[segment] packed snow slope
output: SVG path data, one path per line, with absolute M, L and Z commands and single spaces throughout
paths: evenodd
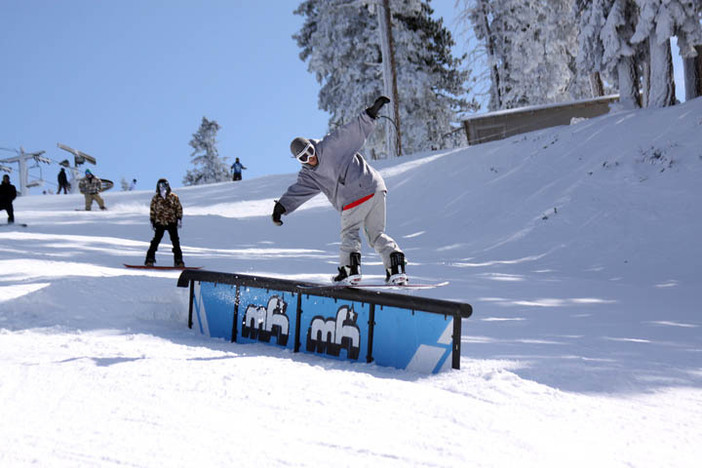
M 450 280 L 450 286 L 414 294 L 472 303 L 475 313 L 463 323 L 461 370 L 426 376 L 373 365 L 342 363 L 258 345 L 238 345 L 205 337 L 187 328 L 187 290 L 176 288 L 177 273 L 127 270 L 121 263 L 142 263 L 152 233 L 147 218 L 152 191 L 104 193 L 109 211 L 75 211 L 84 204 L 80 195 L 31 196 L 15 201 L 16 219 L 29 227 L 0 227 L 0 466 L 416 466 L 675 466 L 697 466 L 702 457 L 702 242 L 702 98 L 672 108 L 614 113 L 595 119 L 469 148 L 410 156 L 377 163 L 388 184 L 388 231 L 406 252 L 413 282 Z M 327 282 L 336 269 L 339 216 L 322 197 L 315 198 L 277 227 L 269 220 L 274 201 L 297 176 L 293 174 L 176 190 L 185 208 L 181 235 L 186 263 L 213 270 Z M 379 257 L 364 246 L 364 273 L 370 280 L 383 278 Z M 172 264 L 169 241 L 165 238 L 156 259 L 160 265 Z

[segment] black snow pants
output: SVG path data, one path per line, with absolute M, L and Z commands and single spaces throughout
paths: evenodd
M 8 224 L 14 223 L 14 212 L 12 203 L 7 203 L 9 204 L 4 204 L 0 205 L 0 211 L 6 210 L 8 215 Z
M 173 223 L 166 226 L 157 224 L 155 227 L 155 233 L 146 255 L 146 261 L 155 261 L 155 255 L 159 245 L 166 231 L 168 231 L 171 241 L 173 247 L 172 251 L 174 255 L 174 263 L 178 263 L 182 262 L 182 254 L 178 232 L 178 227 L 176 223 Z

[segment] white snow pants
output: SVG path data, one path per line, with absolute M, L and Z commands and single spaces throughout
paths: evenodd
M 361 253 L 361 239 L 359 230 L 362 226 L 369 244 L 381 257 L 386 269 L 390 268 L 390 253 L 395 252 L 401 252 L 400 248 L 392 238 L 385 233 L 386 217 L 386 191 L 379 191 L 370 199 L 352 208 L 343 210 L 341 216 L 341 241 L 339 262 L 341 266 L 350 265 L 350 254 L 356 252 Z

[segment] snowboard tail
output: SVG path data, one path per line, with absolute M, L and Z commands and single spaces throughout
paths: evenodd
M 123 264 L 125 267 L 135 269 L 163 270 L 198 270 L 204 267 L 199 266 L 195 267 L 191 267 L 185 266 L 186 267 L 165 266 L 151 266 L 141 265 Z

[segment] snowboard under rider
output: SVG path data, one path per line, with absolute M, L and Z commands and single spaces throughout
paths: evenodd
M 376 250 L 381 257 L 386 271 L 386 282 L 392 284 L 405 284 L 409 281 L 405 271 L 405 255 L 394 240 L 385 233 L 386 217 L 386 186 L 382 177 L 364 158 L 359 152 L 368 136 L 375 127 L 380 109 L 391 100 L 382 95 L 375 100 L 374 104 L 348 123 L 338 128 L 320 140 L 297 137 L 291 143 L 290 148 L 293 155 L 303 165 L 294 184 L 276 201 L 272 216 L 273 223 L 282 226 L 281 215 L 291 213 L 320 192 L 324 193 L 331 203 L 341 214 L 341 241 L 338 273 L 332 281 L 342 284 L 357 284 L 361 279 L 361 238 L 359 230 L 363 228 L 370 246 Z
M 155 233 L 146 255 L 145 266 L 154 266 L 156 252 L 165 232 L 168 231 L 171 241 L 175 267 L 184 267 L 178 232 L 178 228 L 182 227 L 182 219 L 183 215 L 182 206 L 177 195 L 172 192 L 167 179 L 163 178 L 158 180 L 156 187 L 156 193 L 152 199 L 150 207 L 150 220 Z

